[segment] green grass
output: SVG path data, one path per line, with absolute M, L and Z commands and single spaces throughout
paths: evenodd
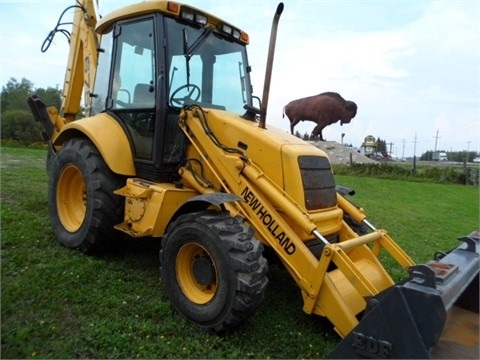
M 1 159 L 1 358 L 324 358 L 339 340 L 328 320 L 303 314 L 301 294 L 286 271 L 276 266 L 270 266 L 269 277 L 270 281 L 265 302 L 248 322 L 229 337 L 221 338 L 201 330 L 173 310 L 163 289 L 158 267 L 158 242 L 151 240 L 120 240 L 116 249 L 101 257 L 89 257 L 58 245 L 51 228 L 48 213 L 45 162 L 46 151 L 2 147 Z M 358 194 L 350 199 L 365 208 L 369 220 L 379 228 L 385 228 L 417 262 L 428 261 L 436 250 L 447 250 L 457 246 L 456 237 L 467 234 L 479 227 L 479 190 L 471 186 L 431 184 L 348 176 L 337 176 L 337 183 L 355 188 Z
M 378 228 L 385 229 L 410 255 L 417 262 L 424 262 L 430 259 L 436 250 L 448 250 L 458 245 L 457 237 L 469 234 L 480 227 L 479 206 L 479 189 L 471 186 L 377 179 L 368 177 L 336 176 L 337 184 L 350 187 L 356 190 L 356 195 L 348 198 L 364 209 L 368 219 Z

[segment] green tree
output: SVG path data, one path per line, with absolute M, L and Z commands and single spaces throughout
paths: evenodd
M 377 152 L 383 153 L 387 152 L 386 141 L 379 138 L 376 141 L 376 146 Z
M 30 111 L 27 102 L 27 98 L 33 94 L 38 95 L 43 102 L 48 106 L 54 106 L 59 109 L 61 105 L 61 90 L 57 87 L 37 88 L 35 89 L 32 82 L 24 78 L 23 77 L 19 83 L 15 78 L 11 78 L 6 85 L 2 87 L 1 96 L 1 111 L 2 113 L 9 110 L 21 110 Z
M 10 110 L 21 110 L 28 111 L 27 98 L 33 94 L 33 83 L 23 77 L 19 83 L 15 78 L 11 78 L 4 87 L 2 85 L 1 98 L 1 112 L 3 113 Z
M 1 121 L 1 131 L 2 139 L 9 139 L 18 141 L 26 145 L 36 142 L 42 141 L 41 134 L 41 125 L 37 122 L 34 121 L 33 116 L 29 111 L 21 110 L 9 110 L 2 112 Z
M 41 88 L 34 89 L 33 83 L 23 77 L 19 83 L 15 78 L 11 78 L 4 87 L 2 85 L 1 98 L 1 122 L 1 138 L 15 140 L 23 143 L 27 145 L 31 143 L 40 141 L 42 140 L 40 134 L 43 129 L 41 125 L 34 120 L 27 102 L 27 98 L 33 94 L 37 94 L 44 103 L 48 106 L 56 106 L 58 109 L 61 105 L 61 91 L 57 88 L 49 87 L 45 89 Z
M 60 109 L 61 105 L 61 91 L 58 87 L 52 88 L 53 87 L 48 87 L 45 89 L 41 88 L 37 88 L 34 93 L 44 102 L 47 107 L 54 106 L 58 109 Z

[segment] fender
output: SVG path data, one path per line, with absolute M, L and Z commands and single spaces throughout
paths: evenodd
M 197 202 L 206 203 L 217 206 L 229 202 L 240 201 L 245 202 L 242 198 L 237 195 L 233 194 L 218 192 L 214 192 L 212 193 L 208 193 L 195 196 L 186 201 L 185 203 L 192 203 Z
M 217 192 L 211 192 L 213 193 L 201 194 L 193 197 L 186 201 L 175 213 L 170 221 L 170 222 L 174 220 L 179 216 L 188 213 L 201 211 L 207 209 L 211 205 L 220 206 L 225 203 L 239 201 L 245 201 L 238 196 L 234 194 L 225 193 Z
M 193 212 L 202 210 L 206 209 L 211 205 L 219 206 L 225 203 L 239 201 L 245 201 L 238 196 L 234 194 L 225 193 L 219 192 L 213 192 L 195 196 L 186 201 L 178 210 L 181 214 L 188 212 Z M 175 213 L 174 219 L 177 215 Z
M 130 143 L 126 134 L 122 127 L 112 117 L 105 113 L 101 113 L 94 116 L 85 118 L 71 122 L 63 126 L 60 133 L 52 142 L 55 147 L 60 146 L 70 139 L 76 137 L 80 134 L 85 136 L 91 140 L 100 152 L 106 163 L 112 171 L 118 174 L 129 176 L 134 176 L 136 175 Z

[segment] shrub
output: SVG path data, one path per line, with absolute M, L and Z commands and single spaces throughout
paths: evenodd
M 470 176 L 470 169 L 467 169 L 467 175 L 465 175 L 464 170 L 460 168 L 450 167 L 437 167 L 429 166 L 420 168 L 413 172 L 411 168 L 404 165 L 400 165 L 388 163 L 371 163 L 365 164 L 355 163 L 351 165 L 339 164 L 333 164 L 332 168 L 335 175 L 344 175 L 365 176 L 386 179 L 408 180 L 415 181 L 424 181 L 440 183 L 466 184 L 466 176 Z
M 3 112 L 1 118 L 1 135 L 2 139 L 9 139 L 18 141 L 26 145 L 35 142 L 43 141 L 40 134 L 42 129 L 40 124 L 34 121 L 33 116 L 30 112 L 23 110 L 8 110 Z

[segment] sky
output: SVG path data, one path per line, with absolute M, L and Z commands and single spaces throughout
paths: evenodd
M 344 143 L 359 147 L 368 134 L 386 141 L 394 156 L 403 157 L 419 156 L 427 150 L 464 151 L 480 151 L 480 0 L 285 0 L 278 30 L 267 114 L 267 124 L 289 131 L 289 120 L 283 117 L 283 107 L 292 100 L 329 91 L 337 92 L 348 100 L 354 101 L 358 107 L 357 116 L 349 123 L 342 126 L 338 122 L 325 128 L 323 135 L 326 140 L 341 142 L 342 133 Z M 68 52 L 68 42 L 59 33 L 47 52 L 40 51 L 44 39 L 55 26 L 62 11 L 68 6 L 73 4 L 75 0 L 0 0 L 0 83 L 3 87 L 12 77 L 18 80 L 25 78 L 33 82 L 35 88 L 62 87 Z M 250 36 L 249 57 L 254 94 L 262 97 L 268 46 L 273 16 L 279 2 L 268 0 L 185 0 L 191 5 L 216 15 L 247 32 Z M 102 15 L 123 6 L 137 2 L 132 0 L 100 0 L 99 10 Z M 301 133 L 310 133 L 316 125 L 306 120 L 295 127 Z M 67 12 L 65 19 L 71 18 Z

